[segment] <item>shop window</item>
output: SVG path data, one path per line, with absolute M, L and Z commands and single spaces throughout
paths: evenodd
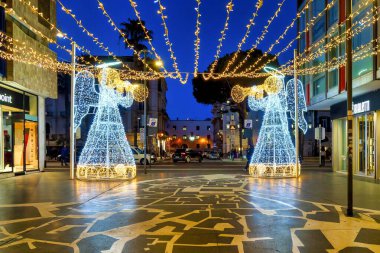
M 301 16 L 299 20 L 299 31 L 303 33 L 302 34 L 299 41 L 299 51 L 300 53 L 304 52 L 304 51 L 306 47 L 306 34 L 303 32 L 306 28 L 306 13 L 304 12 Z
M 344 57 L 346 52 L 345 53 L 346 49 L 345 43 L 341 43 L 339 49 L 339 56 Z M 347 40 L 346 39 L 345 33 L 346 31 L 345 24 L 343 24 L 340 28 L 340 35 L 343 41 Z
M 49 20 L 49 22 L 51 17 L 50 14 L 51 1 L 49 0 L 38 0 L 38 12 L 42 14 L 43 18 L 40 16 L 38 16 L 38 21 L 43 25 L 48 28 L 50 28 L 50 24 L 45 20 Z
M 366 74 L 372 71 L 373 69 L 373 61 L 371 56 L 365 58 L 355 62 L 353 62 L 353 73 L 352 71 L 353 79 L 354 79 L 361 76 Z
M 352 6 L 355 7 L 356 5 L 357 4 L 361 1 L 359 0 L 352 0 Z
M 375 136 L 374 113 L 367 114 L 361 115 L 356 118 L 357 134 L 358 141 L 355 142 L 357 147 L 356 146 L 357 152 L 357 170 L 359 174 L 369 176 L 374 176 L 375 170 Z
M 7 172 L 22 173 L 26 170 L 38 170 L 38 101 L 37 96 L 22 93 L 21 91 L 7 87 L 0 86 L 1 94 L 8 99 L 0 100 L 0 124 L 2 135 L 0 146 L 2 147 L 3 151 L 1 158 L 1 163 L 0 172 Z
M 338 86 L 339 78 L 338 69 L 333 69 L 329 71 L 328 76 L 328 85 L 329 89 L 333 88 L 337 86 Z M 333 47 L 328 53 L 328 63 L 329 63 L 335 60 L 339 57 L 339 47 Z M 338 32 L 336 30 L 329 38 L 329 43 L 331 43 L 338 36 Z
M 325 1 L 313 1 L 312 4 L 312 14 L 314 18 L 316 16 L 324 10 L 325 6 Z
M 316 42 L 319 39 L 326 34 L 326 24 L 325 15 L 321 15 L 323 16 L 321 17 L 317 20 L 312 28 L 312 42 Z M 317 0 L 316 2 L 318 2 Z
M 200 144 L 196 144 L 196 148 L 199 149 L 200 149 Z
M 353 50 L 357 49 L 359 47 L 364 45 L 368 43 L 372 40 L 372 25 L 370 26 L 365 28 L 359 33 L 354 36 L 352 41 L 353 45 Z M 362 26 L 363 24 L 363 19 L 365 20 L 370 19 L 372 15 L 368 16 L 368 12 L 371 8 L 369 7 L 359 13 L 358 15 L 353 18 L 353 24 L 357 23 L 356 27 L 358 26 Z
M 335 2 L 328 12 L 328 26 L 330 27 L 334 25 L 338 20 L 339 14 L 339 9 L 338 2 L 340 1 L 335 1 Z M 329 4 L 334 0 L 329 0 L 328 2 Z
M 299 49 L 300 53 L 303 53 L 305 51 L 306 47 L 306 37 L 305 33 L 302 33 L 301 38 L 300 36 L 299 46 L 300 44 Z
M 24 126 L 25 134 L 24 140 L 25 144 L 25 164 L 26 170 L 38 170 L 38 101 L 37 96 L 25 94 L 26 101 L 29 101 L 29 111 L 25 111 L 25 122 Z
M 321 94 L 325 94 L 326 86 L 326 79 L 324 74 L 318 77 L 314 78 L 313 79 L 313 96 L 316 96 Z
M 361 76 L 373 71 L 373 61 L 371 56 L 370 56 L 353 63 L 353 77 L 354 79 Z M 360 33 L 356 34 L 353 38 L 353 50 L 357 50 L 361 47 L 366 45 L 370 43 L 373 37 L 373 28 L 371 24 L 370 26 L 363 29 Z M 372 7 L 372 4 L 365 9 L 361 11 L 358 15 L 353 18 L 353 24 L 357 23 L 356 27 L 357 26 L 361 26 L 364 18 L 366 20 L 371 18 L 372 14 L 368 15 Z M 365 47 L 360 50 L 366 50 L 369 48 Z M 353 5 L 357 4 L 353 1 Z M 360 53 L 360 51 L 357 52 Z M 368 45 L 371 46 L 373 45 Z

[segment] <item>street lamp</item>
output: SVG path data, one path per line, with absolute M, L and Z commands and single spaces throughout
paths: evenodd
M 162 65 L 164 65 L 162 60 L 155 60 L 155 66 L 160 68 L 164 66 Z
M 113 62 L 103 63 L 96 66 L 96 68 L 100 68 L 101 69 L 113 66 L 120 65 L 123 63 L 119 61 L 115 61 Z
M 147 154 L 147 107 L 146 94 L 145 94 L 147 86 L 147 81 L 145 78 L 143 82 L 144 88 L 144 117 L 143 115 L 144 121 L 143 119 L 144 127 L 144 146 L 144 174 L 147 174 L 147 158 L 146 160 Z M 151 51 L 144 49 L 146 50 L 142 50 L 138 53 L 143 53 L 144 57 L 143 58 L 145 62 L 146 63 L 147 52 L 148 53 L 152 53 Z M 158 60 L 154 61 L 154 63 L 157 67 L 161 67 L 163 66 L 163 62 L 161 60 Z M 146 64 L 145 65 L 144 63 L 143 71 L 145 72 L 147 71 L 146 66 Z

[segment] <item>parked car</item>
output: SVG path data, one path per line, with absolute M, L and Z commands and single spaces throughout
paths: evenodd
M 208 158 L 210 152 L 208 151 L 203 151 L 202 153 L 202 157 L 205 159 L 206 158 Z
M 217 160 L 221 159 L 220 154 L 218 152 L 214 151 L 213 151 L 209 153 L 207 157 L 208 159 L 213 160 Z
M 200 162 L 202 162 L 203 159 L 202 154 L 201 152 L 190 149 L 177 149 L 173 155 L 172 158 L 174 163 L 178 162 L 179 161 L 183 161 L 187 163 L 189 163 L 193 160 Z
M 133 146 L 131 146 L 131 148 L 136 164 L 144 165 L 144 152 L 140 148 Z M 156 158 L 155 155 L 152 155 L 148 153 L 147 152 L 146 157 L 147 163 L 145 164 L 152 164 L 156 162 Z

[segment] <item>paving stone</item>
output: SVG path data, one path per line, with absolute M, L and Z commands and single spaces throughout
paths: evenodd
M 355 240 L 355 242 L 357 242 L 369 244 L 373 244 L 380 245 L 380 229 L 372 229 L 362 228 L 359 232 Z
M 113 244 L 113 243 L 117 241 L 118 240 L 111 237 L 102 235 L 96 235 L 94 236 L 88 237 L 81 240 L 77 243 L 81 253 L 101 253 L 106 250 L 109 250 Z

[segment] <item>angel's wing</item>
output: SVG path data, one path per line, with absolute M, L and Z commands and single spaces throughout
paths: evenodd
M 302 82 L 299 80 L 297 80 L 298 105 L 295 105 L 295 88 L 294 83 L 295 85 L 294 79 L 291 79 L 291 80 L 287 82 L 286 89 L 287 98 L 288 110 L 292 119 L 295 120 L 295 114 L 296 106 L 298 106 L 298 121 L 299 127 L 305 134 L 307 131 L 307 121 L 306 121 L 304 113 L 307 112 L 307 108 L 306 103 L 304 91 Z
M 95 91 L 95 80 L 94 76 L 91 72 L 84 70 L 86 71 L 81 71 L 76 75 L 76 79 L 74 91 L 74 132 L 79 127 L 84 116 L 88 114 L 90 107 L 97 106 L 99 98 L 99 94 Z

